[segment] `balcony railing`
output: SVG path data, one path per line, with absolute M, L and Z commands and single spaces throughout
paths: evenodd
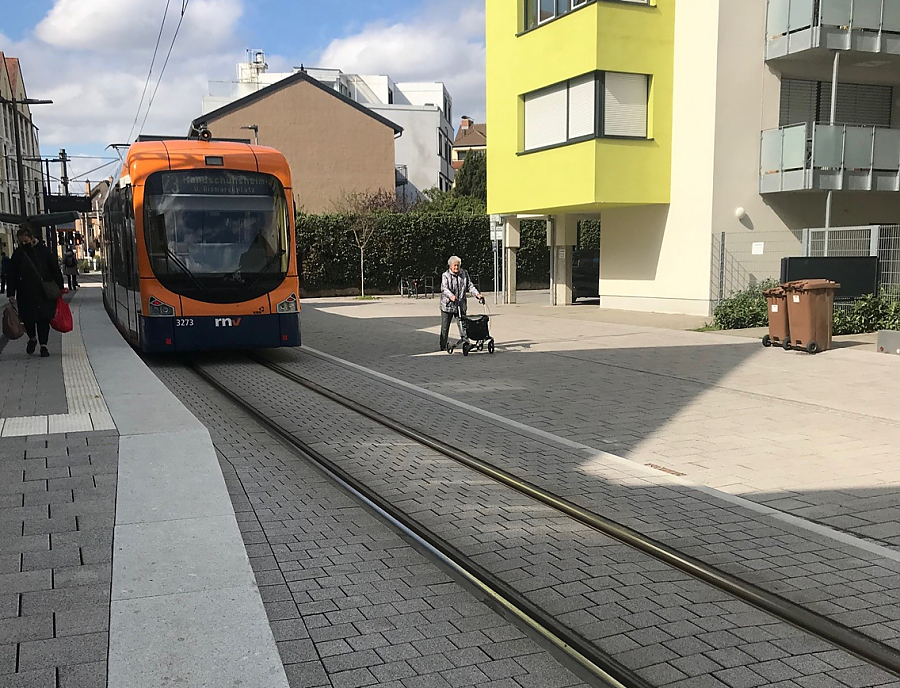
M 815 190 L 856 191 L 900 191 L 900 129 L 866 126 L 803 123 L 763 132 L 761 137 L 760 190 L 762 194 L 792 191 Z
M 767 59 L 779 58 L 789 54 L 817 48 L 832 50 L 849 50 L 900 55 L 900 2 L 896 0 L 768 0 L 767 37 Z
M 395 165 L 395 186 L 402 186 L 407 184 L 409 180 L 408 177 L 408 169 L 407 165 Z

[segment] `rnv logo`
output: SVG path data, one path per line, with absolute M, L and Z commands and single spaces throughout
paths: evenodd
M 215 318 L 215 327 L 239 327 L 241 322 L 241 318 Z

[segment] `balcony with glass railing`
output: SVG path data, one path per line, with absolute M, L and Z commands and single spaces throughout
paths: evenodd
M 900 191 L 900 129 L 883 127 L 802 123 L 762 132 L 760 164 L 760 194 L 814 190 L 831 191 Z
M 837 50 L 900 55 L 900 0 L 768 0 L 766 60 L 771 60 L 810 50 Z

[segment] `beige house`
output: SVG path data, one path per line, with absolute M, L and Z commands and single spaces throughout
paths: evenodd
M 43 178 L 40 162 L 30 159 L 40 157 L 37 130 L 33 123 L 29 105 L 19 105 L 15 109 L 12 104 L 0 103 L 0 213 L 20 214 L 20 208 L 14 125 L 19 128 L 21 150 L 24 159 L 26 208 L 27 214 L 36 214 L 42 210 L 42 190 Z M 9 57 L 0 52 L 0 98 L 21 100 L 27 97 L 20 64 L 17 58 Z M 14 246 L 15 224 L 0 222 L 0 249 L 10 254 Z
M 458 172 L 462 167 L 466 156 L 470 151 L 487 151 L 487 125 L 483 123 L 476 123 L 469 117 L 463 116 L 453 144 L 452 163 L 453 169 Z
M 192 122 L 192 130 L 202 126 L 208 127 L 214 137 L 247 139 L 281 150 L 290 164 L 297 208 L 312 213 L 329 212 L 337 209 L 348 194 L 358 192 L 395 191 L 394 140 L 403 132 L 401 127 L 300 71 L 288 77 L 197 118 Z

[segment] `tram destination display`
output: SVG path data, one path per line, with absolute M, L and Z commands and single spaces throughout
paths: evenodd
M 184 195 L 259 196 L 273 196 L 272 186 L 265 176 L 249 173 L 238 173 L 222 170 L 197 172 L 171 172 L 163 175 L 162 190 L 163 194 Z

